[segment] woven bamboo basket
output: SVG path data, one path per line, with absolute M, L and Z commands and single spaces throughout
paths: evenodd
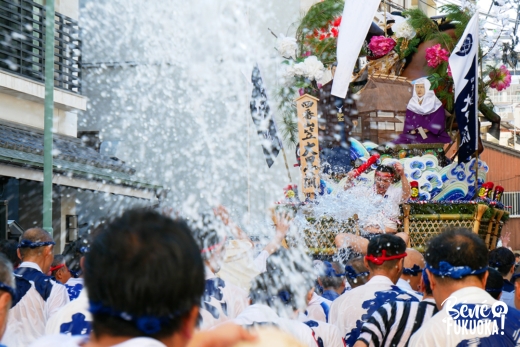
M 485 214 L 489 207 L 484 204 L 476 204 L 466 213 L 420 214 L 413 214 L 410 204 L 402 204 L 402 223 L 398 231 L 407 233 L 411 239 L 408 246 L 424 252 L 429 240 L 440 233 L 445 229 L 451 227 L 459 227 L 471 230 L 480 236 L 490 250 L 495 249 L 503 226 L 502 218 L 506 211 L 493 209 L 491 214 Z M 290 246 L 295 243 L 303 241 L 310 254 L 319 254 L 330 255 L 336 252 L 334 240 L 338 233 L 349 233 L 359 235 L 357 215 L 347 221 L 339 222 L 330 217 L 323 217 L 317 220 L 308 218 L 309 223 L 313 225 L 313 229 L 305 229 L 299 239 L 292 237 L 286 237 L 286 246 Z M 490 217 L 483 218 L 486 215 Z

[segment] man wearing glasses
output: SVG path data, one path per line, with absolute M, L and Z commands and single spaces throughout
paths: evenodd
M 378 235 L 385 233 L 390 233 L 400 237 L 408 244 L 409 239 L 408 235 L 402 232 L 397 232 L 397 223 L 399 215 L 399 205 L 410 198 L 411 190 L 410 185 L 405 175 L 403 166 L 397 161 L 393 166 L 383 165 L 379 165 L 376 169 L 374 183 L 372 187 L 360 186 L 353 187 L 351 179 L 344 189 L 356 189 L 356 197 L 362 199 L 366 199 L 380 205 L 380 212 L 364 220 L 360 220 L 359 225 L 361 230 L 361 236 L 345 233 L 338 234 L 335 239 L 337 249 L 350 247 L 358 253 L 366 254 L 366 252 L 369 240 Z M 402 186 L 400 187 L 393 185 L 401 180 Z M 352 178 L 355 177 L 353 172 L 349 172 L 348 176 Z

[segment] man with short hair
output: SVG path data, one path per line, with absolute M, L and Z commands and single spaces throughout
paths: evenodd
M 419 291 L 419 289 L 422 277 L 422 271 L 425 265 L 424 258 L 422 254 L 418 251 L 408 247 L 406 251 L 407 255 L 404 259 L 404 265 L 403 272 L 400 278 L 396 285 L 406 290 L 413 291 Z
M 199 312 L 200 299 L 204 291 L 204 269 L 198 246 L 193 239 L 191 232 L 185 223 L 172 220 L 153 211 L 136 209 L 127 211 L 121 216 L 106 224 L 94 240 L 84 262 L 84 276 L 90 307 L 93 318 L 93 330 L 88 341 L 83 337 L 72 337 L 64 335 L 48 336 L 34 343 L 33 347 L 76 346 L 101 347 L 112 346 L 139 347 L 143 346 L 152 347 L 215 346 L 231 345 L 242 339 L 251 339 L 250 335 L 237 327 L 200 334 L 194 334 Z
M 346 288 L 345 281 L 345 272 L 342 266 L 339 262 L 333 262 L 323 261 L 322 266 L 318 280 L 319 285 L 323 288 L 323 293 L 321 296 L 329 301 L 333 301 L 337 298 L 344 292 Z
M 420 279 L 419 288 L 423 295 L 423 300 L 419 302 L 410 302 L 396 301 L 388 303 L 380 307 L 363 325 L 362 332 L 354 347 L 382 346 L 380 347 L 403 347 L 407 346 L 411 336 L 438 311 L 432 293 L 428 280 L 426 272 L 424 270 L 419 277 Z
M 369 279 L 369 272 L 368 268 L 364 265 L 364 257 L 357 257 L 351 259 L 347 261 L 345 268 L 346 277 L 349 283 L 351 288 L 355 288 L 365 284 Z
M 502 275 L 504 283 L 503 291 L 509 293 L 514 291 L 514 285 L 510 281 L 511 278 L 515 270 L 515 257 L 513 252 L 507 248 L 503 247 L 499 247 L 489 252 L 488 260 L 489 258 L 489 267 L 493 268 L 499 272 Z
M 464 228 L 452 228 L 431 239 L 425 254 L 426 270 L 436 304 L 440 311 L 420 328 L 412 337 L 410 341 L 409 347 L 450 346 L 517 346 L 519 341 L 517 336 L 520 328 L 520 312 L 491 297 L 484 289 L 488 275 L 488 266 L 487 247 L 478 235 Z M 472 316 L 470 312 L 478 313 L 478 317 Z
M 502 276 L 498 271 L 492 268 L 488 268 L 488 272 L 489 274 L 486 282 L 485 289 L 494 299 L 498 300 L 505 301 L 501 299 L 504 284 Z M 514 307 L 514 302 L 510 306 Z M 506 302 L 506 304 L 510 304 Z
M 340 233 L 335 236 L 335 244 L 338 249 L 350 247 L 357 253 L 366 254 L 369 240 L 382 234 L 387 233 L 396 235 L 402 238 L 406 244 L 409 242 L 409 236 L 403 232 L 397 232 L 398 227 L 399 205 L 410 197 L 411 191 L 410 185 L 405 175 L 403 166 L 397 161 L 393 166 L 384 165 L 380 165 L 376 168 L 374 178 L 374 185 L 371 187 L 358 186 L 351 188 L 356 190 L 356 195 L 361 199 L 372 199 L 375 197 L 381 197 L 382 209 L 380 213 L 366 220 L 361 220 L 360 224 L 363 230 L 361 236 L 355 235 L 348 233 Z M 400 179 L 402 185 L 400 188 L 392 185 Z M 351 170 L 348 177 L 354 177 Z M 350 189 L 348 185 L 345 189 Z
M 50 268 L 51 276 L 55 278 L 59 283 L 65 284 L 72 276 L 65 262 L 63 255 L 54 255 L 54 259 L 52 263 Z
M 9 339 L 3 342 L 10 347 L 25 347 L 44 334 L 47 321 L 62 307 L 69 302 L 69 298 L 65 286 L 58 282 L 51 276 L 46 275 L 49 271 L 54 258 L 53 251 L 55 244 L 50 234 L 39 228 L 33 228 L 25 231 L 19 245 L 18 254 L 22 262 L 15 272 L 16 290 L 16 297 L 13 302 L 9 315 L 7 330 Z
M 418 301 L 421 297 L 416 293 L 407 291 L 395 286 L 403 270 L 403 260 L 406 256 L 406 244 L 401 238 L 388 234 L 382 234 L 370 240 L 364 262 L 370 273 L 369 281 L 364 285 L 346 292 L 332 303 L 329 318 L 329 322 L 339 327 L 347 346 L 353 346 L 360 334 L 363 323 L 380 307 L 386 303 L 397 300 L 408 301 Z

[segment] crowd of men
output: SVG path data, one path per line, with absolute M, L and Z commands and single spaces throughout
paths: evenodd
M 288 214 L 278 213 L 274 219 L 276 231 L 271 241 L 255 254 L 252 240 L 229 218 L 226 209 L 218 208 L 214 212 L 186 222 L 149 209 L 130 210 L 103 224 L 90 234 L 90 247 L 81 255 L 79 272 L 69 270 L 67 258 L 53 253 L 55 244 L 50 234 L 38 227 L 25 231 L 19 243 L 8 241 L 0 243 L 0 329 L 1 345 L 11 347 L 34 346 L 156 346 L 222 346 L 272 344 L 262 339 L 266 327 L 278 329 L 294 339 L 273 345 L 321 347 L 352 346 L 519 346 L 520 341 L 520 271 L 516 270 L 515 254 L 504 246 L 489 251 L 479 236 L 466 229 L 448 229 L 431 240 L 424 254 L 408 247 L 402 237 L 386 233 L 370 237 L 364 256 L 336 261 L 331 258 L 312 259 L 299 249 L 280 247 L 290 225 Z M 249 283 L 221 275 L 224 267 L 238 259 L 238 255 L 247 255 L 245 272 L 252 276 Z M 251 245 L 248 252 L 241 254 L 231 252 L 231 240 Z

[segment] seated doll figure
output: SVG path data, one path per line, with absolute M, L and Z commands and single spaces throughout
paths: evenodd
M 445 110 L 441 102 L 430 88 L 430 81 L 426 78 L 422 78 L 415 81 L 413 95 L 407 106 L 406 115 L 403 132 L 396 140 L 392 141 L 395 144 L 416 144 L 439 143 L 449 143 L 451 140 L 445 129 Z

